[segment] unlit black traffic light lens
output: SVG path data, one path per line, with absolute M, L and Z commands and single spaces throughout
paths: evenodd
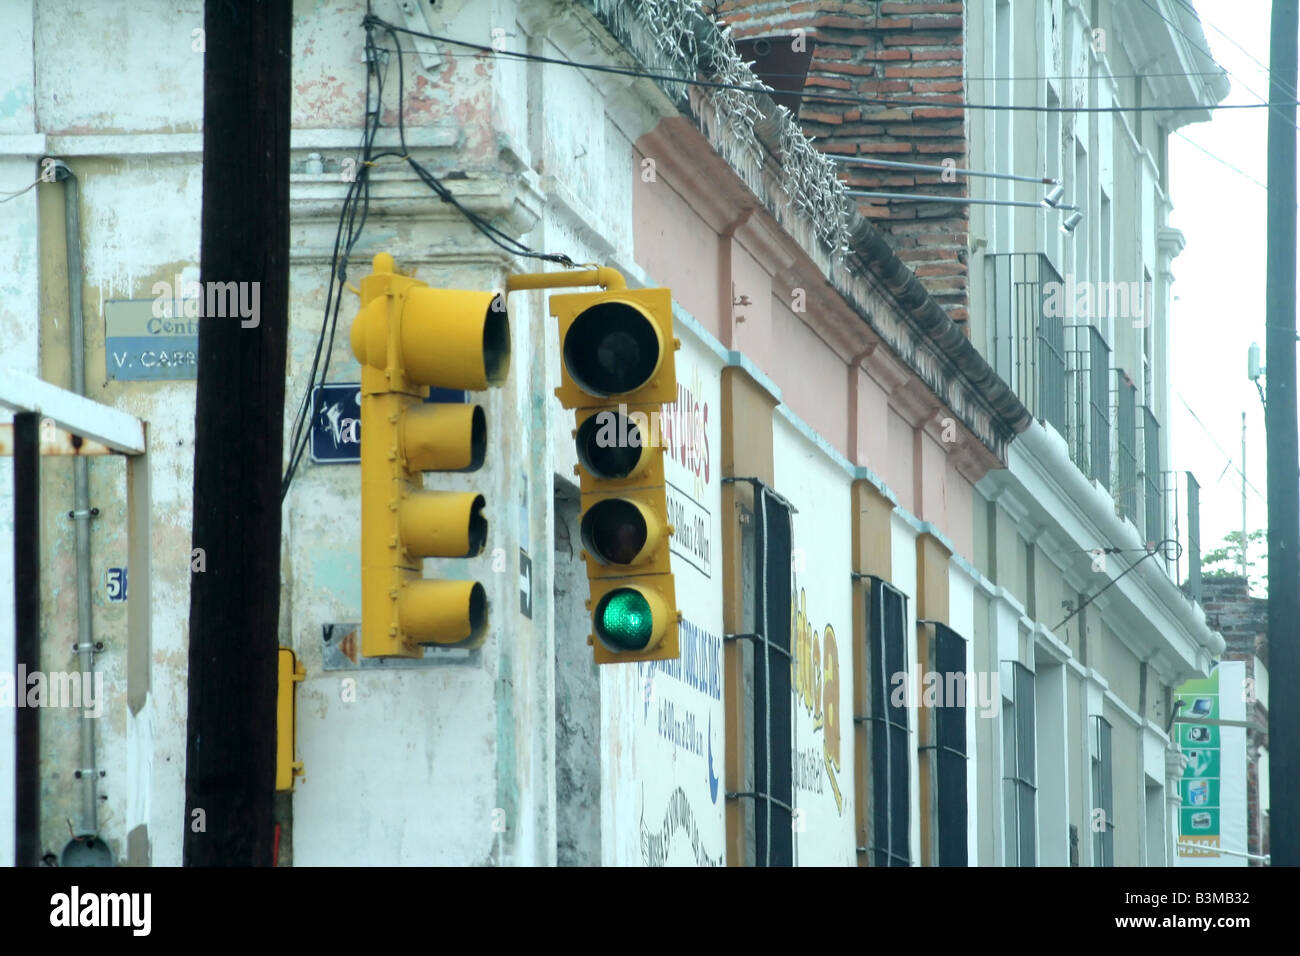
M 654 325 L 641 311 L 626 303 L 610 302 L 591 307 L 579 315 L 568 329 L 563 345 L 563 361 L 575 384 L 590 394 L 605 397 L 634 391 L 649 382 L 660 364 L 661 345 Z
M 581 536 L 588 553 L 602 563 L 628 565 L 634 561 L 644 548 L 647 540 L 648 532 L 644 516 L 634 504 L 622 499 L 612 498 L 595 503 L 583 516 L 581 526 Z
M 591 475 L 599 479 L 616 480 L 627 478 L 635 471 L 643 455 L 643 437 L 638 426 L 620 413 L 609 411 L 592 415 L 579 426 L 577 436 L 577 452 L 581 463 Z
M 609 593 L 598 604 L 595 616 L 597 636 L 612 650 L 641 651 L 647 646 L 653 633 L 654 622 L 651 607 L 642 594 L 632 588 L 620 588 Z

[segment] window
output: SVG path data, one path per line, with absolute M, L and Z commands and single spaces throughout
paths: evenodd
M 856 719 L 865 722 L 868 736 L 867 748 L 871 786 L 867 817 L 868 855 L 874 866 L 910 866 L 910 734 L 906 696 L 896 693 L 900 683 L 908 680 L 906 645 L 907 596 L 881 579 L 873 576 L 869 578 L 871 584 L 867 611 L 868 631 L 866 640 L 867 714 Z
M 1103 188 L 1100 193 L 1099 210 L 1097 225 L 1099 236 L 1099 255 L 1098 270 L 1100 291 L 1093 302 L 1095 319 L 1092 323 L 1101 333 L 1107 342 L 1115 340 L 1114 331 L 1119 291 L 1112 288 L 1112 231 L 1113 221 L 1110 197 Z M 1125 309 L 1132 310 L 1132 304 L 1127 304 Z M 1126 318 L 1121 315 L 1117 318 Z
M 1156 406 L 1156 397 L 1154 391 L 1154 357 L 1153 324 L 1154 298 L 1152 281 L 1150 272 L 1144 267 L 1141 299 L 1142 321 L 1142 354 L 1143 376 L 1143 394 L 1146 404 L 1154 410 Z
M 1093 737 L 1092 776 L 1093 806 L 1090 823 L 1093 833 L 1093 866 L 1114 866 L 1114 826 L 1111 747 L 1111 724 L 1098 714 L 1095 718 Z
M 1013 73 L 1012 48 L 1012 20 L 1010 3 L 1005 0 L 997 0 L 994 6 L 993 31 L 994 41 L 993 68 L 990 72 L 997 78 L 993 82 L 994 102 L 1008 104 L 1014 103 L 1017 92 L 1010 81 Z M 990 152 L 993 158 L 992 169 L 1009 170 L 1014 167 L 1013 138 L 1013 113 L 1009 110 L 993 110 L 990 119 Z M 1000 252 L 1014 252 L 1012 207 L 996 205 L 990 211 L 993 250 Z M 1010 181 L 993 179 L 989 187 L 993 199 L 1008 200 L 1013 198 Z
M 968 866 L 967 828 L 968 824 L 966 702 L 967 691 L 966 640 L 941 622 L 924 622 L 925 658 L 922 671 L 938 673 L 941 681 L 939 706 L 922 710 L 923 740 L 920 750 L 923 765 L 928 765 L 929 794 L 927 811 L 935 829 L 927 862 L 943 866 Z
M 1082 140 L 1075 138 L 1075 165 L 1073 185 L 1073 205 L 1079 206 L 1084 212 L 1085 217 L 1075 229 L 1072 239 L 1074 255 L 1074 269 L 1076 281 L 1081 282 L 1092 280 L 1089 261 L 1089 225 L 1087 217 L 1089 210 L 1088 196 L 1089 184 L 1089 164 L 1087 151 Z
M 754 513 L 742 512 L 742 582 L 745 606 L 744 616 L 747 633 L 728 638 L 744 640 L 744 688 L 733 691 L 741 694 L 751 713 L 745 751 L 753 754 L 752 775 L 746 774 L 747 790 L 733 796 L 753 802 L 746 813 L 747 844 L 754 854 L 744 862 L 758 866 L 792 866 L 794 861 L 793 792 L 793 749 L 791 679 L 792 525 L 790 504 L 756 479 L 734 479 L 754 485 Z
M 1001 677 L 1003 685 L 1003 769 L 1004 803 L 1003 825 L 1005 849 L 1005 866 L 1036 866 L 1036 831 L 1037 827 L 1036 798 L 1034 673 L 1022 664 L 1004 660 Z

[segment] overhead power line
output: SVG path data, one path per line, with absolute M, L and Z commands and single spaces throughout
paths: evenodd
M 1213 55 L 1206 46 L 1187 33 L 1176 23 L 1163 15 L 1153 4 L 1150 0 L 1140 0 L 1143 4 L 1175 31 L 1185 38 L 1198 50 L 1214 61 Z M 1236 77 L 1243 89 L 1260 100 L 1263 105 L 1269 106 L 1267 98 L 1257 92 Z M 1288 124 L 1296 127 L 1300 133 L 1300 126 L 1287 119 Z M 1295 89 L 1287 91 L 1290 96 L 1295 97 Z M 1269 108 L 1280 108 L 1281 104 L 1272 104 Z M 1236 75 L 1225 68 L 1225 72 L 1230 76 Z M 1199 14 L 1197 18 L 1199 23 Z
M 1231 457 L 1222 447 L 1194 411 L 1180 391 L 1178 397 L 1198 425 L 1231 466 L 1261 501 L 1267 503 L 1267 499 L 1246 477 L 1244 473 Z
M 1201 24 L 1212 29 L 1235 47 L 1260 68 L 1272 81 L 1272 73 L 1268 66 L 1255 57 L 1243 46 L 1217 26 L 1201 17 L 1200 13 L 1184 0 L 1174 0 L 1181 6 L 1196 17 Z M 1291 85 L 1283 81 L 1278 85 L 1286 95 L 1295 95 L 1296 91 Z
M 1184 135 L 1178 130 L 1172 131 L 1190 145 L 1227 168 L 1237 173 L 1254 184 L 1266 190 L 1267 184 L 1255 178 Z
M 388 30 L 507 58 L 562 66 L 594 72 L 648 79 L 712 89 L 727 89 L 763 95 L 779 94 L 799 98 L 806 102 L 835 102 L 862 106 L 938 108 L 1040 113 L 1114 113 L 1205 111 L 1270 108 L 1284 105 L 1279 103 L 1159 105 L 1141 106 L 1064 106 L 1052 107 L 1033 105 L 987 104 L 930 99 L 918 100 L 805 91 L 775 91 L 761 84 L 738 84 L 601 64 L 587 63 L 523 52 L 496 49 L 490 46 L 413 30 L 368 16 L 367 20 Z

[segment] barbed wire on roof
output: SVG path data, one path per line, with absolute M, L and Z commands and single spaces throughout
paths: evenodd
M 765 118 L 756 97 L 773 92 L 739 54 L 729 29 L 721 29 L 696 0 L 635 0 L 631 4 L 614 0 L 589 0 L 597 15 L 630 40 L 638 31 L 650 39 L 634 46 L 635 52 L 655 70 L 664 69 L 682 77 L 682 83 L 666 77 L 656 77 L 668 94 L 680 100 L 701 72 L 710 84 L 705 100 L 714 116 L 700 115 L 702 123 L 713 128 L 712 138 L 726 158 L 734 164 L 762 169 L 767 153 L 755 132 L 756 125 Z M 815 147 L 789 110 L 779 105 L 776 110 L 780 131 L 781 188 L 794 207 L 808 217 L 815 234 L 839 263 L 849 250 L 850 200 L 835 163 Z M 736 145 L 729 149 L 728 138 Z
M 782 119 L 780 147 L 784 174 L 781 186 L 795 206 L 809 216 L 820 238 L 838 260 L 849 252 L 849 201 L 846 184 L 838 177 L 838 168 L 832 158 L 815 147 L 812 140 L 803 133 L 785 107 L 781 105 Z

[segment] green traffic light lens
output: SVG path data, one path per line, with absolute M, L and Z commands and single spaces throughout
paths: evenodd
M 608 302 L 593 306 L 580 314 L 568 329 L 563 346 L 563 361 L 576 385 L 590 394 L 603 397 L 628 393 L 643 387 L 651 380 L 660 363 L 661 345 L 656 327 L 645 314 L 633 306 L 622 302 Z
M 652 635 L 654 623 L 651 607 L 643 595 L 634 589 L 620 588 L 609 593 L 598 604 L 595 617 L 597 635 L 606 646 L 615 651 L 636 651 L 644 649 L 648 645 Z

